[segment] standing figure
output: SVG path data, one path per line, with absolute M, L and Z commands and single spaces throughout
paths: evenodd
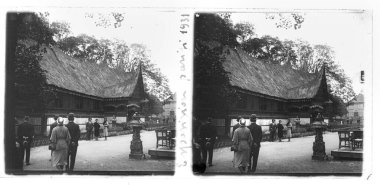
M 78 141 L 80 138 L 80 133 L 79 124 L 78 126 L 75 122 L 74 124 L 74 114 L 70 112 L 68 117 L 69 123 L 65 126 L 68 128 L 71 138 L 71 140 L 69 146 L 69 150 L 67 159 L 68 163 L 68 167 L 67 169 L 68 171 L 72 171 L 74 168 L 77 151 L 78 145 Z
M 282 142 L 283 132 L 284 132 L 284 128 L 282 124 L 282 120 L 279 120 L 279 122 L 277 126 L 278 134 L 279 143 L 280 142 Z
M 56 114 L 54 117 L 54 121 L 50 126 L 49 139 L 51 137 L 52 131 L 58 124 L 58 120 L 57 122 L 58 117 Z M 51 156 L 52 158 L 53 151 L 52 149 L 51 152 Z M 48 160 L 51 161 L 51 158 Z
M 249 164 L 248 171 L 252 172 L 253 173 L 256 171 L 259 152 L 261 146 L 262 134 L 262 130 L 261 126 L 256 124 L 256 115 L 254 114 L 253 113 L 250 117 L 251 125 L 248 127 L 251 133 L 253 140 L 252 139 L 251 151 L 249 160 Z
M 287 130 L 287 134 L 288 142 L 290 142 L 292 135 L 292 124 L 290 120 L 291 119 L 288 119 L 288 123 L 286 124 Z
M 98 119 L 95 119 L 94 128 L 94 132 L 95 140 L 98 140 L 99 135 L 100 125 L 98 122 Z
M 241 119 L 239 123 L 240 127 L 234 131 L 233 137 L 232 139 L 234 147 L 234 154 L 233 163 L 234 167 L 239 169 L 240 173 L 245 173 L 248 171 L 250 152 L 251 152 L 252 136 L 249 129 L 245 127 L 245 120 Z
M 103 124 L 104 128 L 103 132 L 105 139 L 106 141 L 109 133 L 108 132 L 109 124 L 106 117 L 105 116 Z
M 24 122 L 18 126 L 18 139 L 20 146 L 21 154 L 22 158 L 22 162 L 23 164 L 25 152 L 26 154 L 25 163 L 26 165 L 30 165 L 30 151 L 31 145 L 33 141 L 34 135 L 34 127 L 29 122 L 29 116 L 25 116 L 24 118 Z
M 212 122 L 211 118 L 208 118 L 207 123 L 201 126 L 200 129 L 200 141 L 202 153 L 202 163 L 205 165 L 208 157 L 208 164 L 209 166 L 213 166 L 212 162 L 213 156 L 213 149 L 215 142 L 217 138 L 217 132 L 216 128 L 212 123 Z
M 270 140 L 271 142 L 275 141 L 276 130 L 277 128 L 276 129 L 275 119 L 272 119 L 272 121 L 269 126 L 270 136 Z
M 242 116 L 238 116 L 237 120 L 237 124 L 234 125 L 232 129 L 234 130 L 232 130 L 232 134 L 231 138 L 233 138 L 233 135 L 236 129 L 238 129 L 240 126 L 240 124 L 239 124 L 241 120 L 245 120 L 244 119 Z
M 201 123 L 194 117 L 193 116 L 192 123 L 192 143 L 193 161 L 193 172 L 196 173 L 204 173 L 206 166 L 203 162 L 202 164 L 201 150 L 201 147 L 199 143 L 200 142 L 199 135 L 199 131 Z
M 91 140 L 92 138 L 93 132 L 92 134 L 93 127 L 92 118 L 88 118 L 88 122 L 86 124 L 86 136 L 87 140 Z
M 114 114 L 111 122 L 111 123 L 115 126 L 117 122 L 116 116 Z
M 55 147 L 52 151 L 52 166 L 57 168 L 58 170 L 63 171 L 68 164 L 67 157 L 68 159 L 68 152 L 71 139 L 71 137 L 69 131 L 67 127 L 63 126 L 63 121 L 64 121 L 62 117 L 59 117 L 57 126 L 53 129 L 50 137 L 50 141 Z

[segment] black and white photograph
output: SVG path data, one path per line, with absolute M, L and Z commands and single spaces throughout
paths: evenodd
M 371 127 L 371 122 L 366 121 L 365 112 L 372 111 L 364 109 L 366 93 L 370 93 L 372 89 L 366 89 L 367 72 L 372 64 L 372 12 L 365 10 L 324 10 L 282 11 L 245 10 L 240 12 L 196 12 L 194 16 L 194 65 L 193 98 L 193 169 L 194 175 L 240 175 L 323 176 L 333 175 L 346 176 L 361 176 L 363 172 L 363 163 L 369 160 L 363 157 L 365 152 L 370 152 L 369 147 L 365 145 L 366 128 Z
M 26 174 L 33 175 L 53 174 L 106 175 L 174 175 L 176 136 L 176 95 L 175 90 L 177 75 L 176 61 L 174 53 L 176 41 L 174 36 L 177 32 L 174 28 L 176 21 L 176 14 L 171 12 L 136 9 L 115 9 L 54 8 L 22 11 L 7 11 L 6 16 L 6 79 L 4 139 L 5 137 L 5 173 L 12 175 Z

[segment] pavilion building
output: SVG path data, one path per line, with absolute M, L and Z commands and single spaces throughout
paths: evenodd
M 45 108 L 43 112 L 33 113 L 31 116 L 31 121 L 35 126 L 36 132 L 40 131 L 40 134 L 47 134 L 48 126 L 54 121 L 52 116 L 57 115 L 66 117 L 69 112 L 75 113 L 75 123 L 83 124 L 87 122 L 89 117 L 99 120 L 99 124 L 103 122 L 103 118 L 107 117 L 110 121 L 114 115 L 119 123 L 127 122 L 136 111 L 140 112 L 141 108 L 146 100 L 146 94 L 143 83 L 142 70 L 140 65 L 137 71 L 128 73 L 123 71 L 111 68 L 103 64 L 99 64 L 82 61 L 73 58 L 67 55 L 61 50 L 55 47 L 47 48 L 43 58 L 40 62 L 41 68 L 45 71 L 47 83 L 55 93 L 55 97 L 45 99 Z M 22 97 L 16 102 L 16 117 L 21 117 L 28 114 L 23 108 Z
M 229 73 L 229 81 L 238 94 L 240 98 L 236 104 L 230 106 L 227 115 L 217 115 L 214 121 L 218 129 L 218 135 L 230 135 L 231 127 L 237 123 L 236 118 L 241 115 L 248 121 L 246 125 L 249 125 L 249 115 L 256 114 L 258 118 L 257 123 L 260 125 L 268 125 L 272 119 L 276 119 L 276 124 L 281 119 L 285 125 L 288 118 L 301 124 L 310 124 L 311 120 L 311 115 L 316 108 L 322 110 L 322 114 L 327 117 L 331 103 L 327 86 L 325 71 L 325 65 L 320 72 L 313 74 L 300 71 L 294 69 L 290 66 L 275 64 L 254 58 L 239 48 L 225 48 L 225 59 L 223 66 L 227 73 Z M 196 107 L 204 110 L 203 113 L 209 113 L 211 109 L 206 107 Z M 264 131 L 269 128 L 263 127 Z

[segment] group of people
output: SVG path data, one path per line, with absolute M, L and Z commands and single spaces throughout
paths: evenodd
M 51 126 L 49 150 L 50 148 L 51 152 L 51 160 L 52 166 L 56 168 L 61 171 L 73 171 L 78 147 L 78 142 L 80 138 L 80 132 L 79 125 L 74 122 L 74 114 L 69 112 L 68 119 L 69 123 L 66 125 L 63 124 L 64 120 L 62 117 L 55 116 L 54 118 L 55 122 Z
M 243 118 L 239 117 L 238 120 L 238 124 L 235 126 L 232 138 L 233 144 L 230 150 L 234 152 L 233 165 L 234 167 L 239 169 L 240 173 L 253 173 L 256 171 L 257 163 L 258 158 L 261 145 L 262 135 L 262 130 L 261 126 L 256 124 L 256 115 L 252 114 L 250 117 L 251 124 L 247 127 L 246 122 Z
M 98 118 L 97 120 L 96 118 L 94 123 L 92 123 L 92 118 L 88 118 L 88 122 L 86 124 L 86 139 L 88 140 L 92 140 L 93 136 L 95 136 L 95 140 L 99 140 L 98 139 L 100 136 L 100 127 L 101 127 L 99 123 L 98 122 Z M 109 134 L 108 133 L 109 124 L 106 117 L 104 119 L 103 125 L 104 129 L 103 130 L 103 134 L 105 138 L 106 141 Z
M 289 118 L 287 123 L 285 127 L 283 126 L 282 121 L 283 120 L 279 120 L 278 124 L 275 123 L 275 119 L 273 119 L 269 126 L 270 137 L 270 141 L 273 142 L 276 140 L 276 134 L 277 132 L 277 137 L 280 143 L 281 141 L 282 143 L 282 139 L 284 136 L 284 131 L 286 131 L 286 138 L 288 138 L 288 142 L 290 142 L 292 135 L 292 131 L 293 127 L 291 122 Z

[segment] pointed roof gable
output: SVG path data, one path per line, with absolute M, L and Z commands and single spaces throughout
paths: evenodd
M 319 89 L 323 80 L 322 76 L 325 74 L 312 74 L 292 69 L 290 66 L 283 66 L 276 64 L 272 64 L 252 57 L 239 48 L 236 49 L 228 48 L 225 57 L 226 59 L 223 65 L 226 71 L 230 73 L 230 81 L 231 85 L 249 91 L 274 97 L 286 99 L 310 99 L 317 95 Z
M 113 69 L 106 66 L 93 63 L 85 62 L 72 58 L 56 47 L 46 48 L 47 51 L 40 62 L 41 68 L 46 71 L 47 83 L 64 89 L 102 98 L 113 98 L 130 97 L 134 91 L 136 86 L 138 83 L 138 78 L 141 74 L 141 70 L 137 73 L 128 73 Z

